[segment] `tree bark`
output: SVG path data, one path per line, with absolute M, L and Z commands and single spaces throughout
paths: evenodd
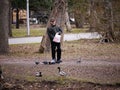
M 60 27 L 63 31 L 61 42 L 62 43 L 63 42 L 64 30 L 65 22 L 65 18 L 66 4 L 67 0 L 54 0 L 54 2 L 53 9 L 52 9 L 50 17 L 48 21 L 47 27 L 51 26 L 50 25 L 50 20 L 53 16 L 56 20 L 56 25 Z M 50 51 L 50 42 L 49 38 L 47 34 L 47 32 L 46 32 L 42 39 L 42 41 L 40 45 L 39 51 L 43 53 L 43 52 L 48 51 Z
M 96 28 L 95 30 L 96 26 L 96 20 L 95 16 L 97 16 L 95 14 L 96 10 L 95 12 L 95 7 L 94 0 L 90 0 L 90 6 L 89 10 L 90 8 L 90 13 L 89 22 L 90 26 L 89 30 L 92 31 L 96 31 Z
M 70 22 L 70 20 L 68 12 L 68 2 L 66 2 L 66 6 L 65 17 L 65 25 L 68 32 L 71 32 L 72 28 Z
M 113 25 L 114 29 L 114 38 L 116 39 L 113 39 L 117 42 L 120 42 L 120 10 L 119 12 L 120 8 L 120 0 L 113 0 L 112 3 L 113 11 L 112 9 L 113 13 L 113 17 L 114 23 L 113 21 L 114 27 Z
M 105 29 L 104 34 L 104 35 L 103 39 L 104 37 L 108 40 L 106 41 L 113 42 L 114 40 L 114 31 L 113 18 L 113 13 L 112 4 L 110 0 L 105 0 L 104 3 L 104 8 L 105 6 L 104 11 L 104 17 L 106 20 L 104 24 L 106 24 L 106 27 L 104 27 L 104 31 Z
M 0 0 L 0 53 L 5 53 L 9 52 L 8 38 L 8 29 L 9 31 L 8 24 L 9 24 L 8 20 L 9 14 L 8 15 L 9 9 L 9 0 Z
M 74 12 L 75 16 L 75 24 L 77 28 L 83 28 L 84 22 L 84 18 L 80 11 L 76 11 Z
M 9 20 L 8 18 L 9 26 L 9 32 L 8 33 L 9 37 L 12 37 L 12 31 L 11 27 L 12 21 L 12 13 L 11 4 L 11 0 L 9 0 L 9 18 L 8 16 Z
M 19 29 L 19 10 L 20 9 L 16 8 L 16 29 Z

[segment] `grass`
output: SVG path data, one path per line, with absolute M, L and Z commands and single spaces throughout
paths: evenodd
M 65 29 L 65 33 L 81 33 L 89 31 L 88 30 L 88 28 L 73 28 L 71 32 L 67 32 Z
M 57 84 L 58 85 L 72 86 L 76 85 L 77 87 L 81 85 L 85 87 L 90 84 L 88 83 L 90 82 L 93 83 L 96 83 L 91 85 L 93 86 L 99 84 L 106 85 L 108 84 L 109 86 L 109 81 L 108 83 L 99 81 L 96 81 L 94 77 L 94 79 L 88 78 L 79 78 L 81 72 L 82 71 L 77 71 L 82 68 L 84 71 L 84 68 L 80 65 L 75 66 L 69 65 L 68 66 L 63 64 L 60 65 L 64 71 L 68 73 L 68 76 L 64 78 L 60 79 L 62 78 L 57 74 L 57 69 L 58 65 L 38 65 L 38 67 L 32 68 L 34 66 L 30 65 L 22 65 L 24 66 L 12 64 L 10 65 L 4 65 L 4 67 L 3 69 L 6 75 L 6 77 L 10 77 L 9 76 L 13 79 L 24 79 L 29 82 L 34 82 L 38 81 L 42 82 L 46 84 L 55 85 Z M 63 49 L 62 54 L 62 58 L 63 58 L 65 62 L 67 62 L 75 60 L 79 60 L 79 58 L 85 58 L 83 59 L 93 60 L 95 59 L 100 60 L 104 59 L 109 61 L 110 60 L 120 60 L 119 58 L 120 54 L 120 43 L 108 43 L 104 44 L 98 43 L 98 40 L 96 39 L 92 39 L 94 40 L 80 40 L 74 41 L 64 42 L 62 49 Z M 20 60 L 25 61 L 23 60 L 32 61 L 37 60 L 42 61 L 46 59 L 48 60 L 51 58 L 51 54 L 49 53 L 39 54 L 41 53 L 36 53 L 39 49 L 40 44 L 38 43 L 34 44 L 26 44 L 14 45 L 10 45 L 10 53 L 6 56 L 1 57 L 2 59 L 7 58 L 7 60 L 11 59 L 14 63 L 14 60 L 18 61 Z M 45 75 L 41 78 L 36 78 L 35 75 L 35 70 L 39 70 L 44 73 L 42 74 Z M 110 83 L 110 85 L 120 85 L 119 81 L 115 81 L 118 83 Z M 92 67 L 93 69 L 95 68 L 99 68 L 99 66 L 95 66 L 97 67 Z M 87 84 L 83 83 L 85 82 L 88 82 Z M 76 69 L 76 72 L 73 71 Z M 19 73 L 18 71 L 17 69 L 19 69 Z M 98 90 L 100 90 L 99 89 L 95 89 Z M 119 71 L 119 66 L 118 69 Z M 87 68 L 89 68 L 88 66 Z M 110 68 L 112 68 L 111 66 Z M 96 88 L 96 86 L 94 87 Z M 88 90 L 90 90 L 89 88 Z M 102 88 L 101 90 L 103 90 Z M 98 69 L 95 69 L 96 70 Z
M 31 82 L 37 81 L 35 80 L 37 79 L 33 76 L 26 76 L 25 80 Z
M 42 28 L 31 28 L 30 31 L 30 36 L 43 36 L 45 34 L 46 30 L 46 28 L 44 27 Z M 12 29 L 13 37 L 26 37 L 27 35 L 27 29 L 25 28 L 21 28 L 19 29 Z M 65 33 L 78 33 L 85 32 L 89 29 L 85 28 L 81 29 L 75 28 L 73 28 L 71 32 L 67 32 L 65 29 Z
M 12 30 L 13 36 L 14 37 L 23 37 L 27 36 L 27 30 L 23 28 L 24 29 L 14 29 Z M 45 28 L 42 28 L 38 29 L 30 29 L 30 36 L 43 36 L 45 32 Z
M 119 59 L 120 53 L 120 44 L 118 43 L 112 43 L 104 44 L 100 44 L 98 40 L 94 39 L 96 40 L 80 40 L 76 41 L 64 42 L 63 46 L 62 47 L 62 57 L 67 60 L 68 59 L 86 58 L 93 59 L 99 58 L 106 59 Z M 42 54 L 36 53 L 39 49 L 40 43 L 36 44 L 28 44 L 14 45 L 10 45 L 10 52 L 9 56 L 27 57 L 46 58 L 44 57 L 49 58 L 50 58 L 50 53 L 46 53 Z

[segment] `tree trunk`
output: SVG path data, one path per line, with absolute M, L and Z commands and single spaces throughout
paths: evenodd
M 80 13 L 82 12 L 76 11 L 74 12 L 75 16 L 75 24 L 77 28 L 83 28 L 84 22 L 84 18 L 82 14 Z
M 11 13 L 12 11 L 11 16 L 12 24 L 14 24 L 13 16 L 14 18 L 13 13 L 13 7 L 11 10 Z
M 100 2 L 101 1 L 90 0 L 90 15 L 89 19 L 90 27 L 90 31 L 96 31 L 102 33 L 102 39 L 99 41 L 106 41 L 104 42 L 114 41 L 114 29 L 113 31 L 114 27 L 113 22 L 113 17 L 112 4 L 110 0 L 104 0 Z
M 96 20 L 95 16 L 97 16 L 95 14 L 96 10 L 95 12 L 95 7 L 94 0 L 90 0 L 90 6 L 89 10 L 90 8 L 90 13 L 89 22 L 90 26 L 89 30 L 92 31 L 96 31 L 96 28 L 95 30 L 96 26 Z
M 104 34 L 103 40 L 104 38 L 109 42 L 113 42 L 114 40 L 114 28 L 113 21 L 113 17 L 112 4 L 110 0 L 105 0 L 104 3 L 104 8 L 105 6 L 104 13 L 104 18 L 107 20 L 105 21 L 106 27 L 104 27 L 104 31 L 105 29 Z
M 72 28 L 71 27 L 70 20 L 68 12 L 68 3 L 66 1 L 66 7 L 67 5 L 65 13 L 65 25 L 68 32 L 71 32 Z
M 50 25 L 50 20 L 53 16 L 56 20 L 56 25 L 60 27 L 63 31 L 61 42 L 62 44 L 63 40 L 64 30 L 65 22 L 65 18 L 66 4 L 67 0 L 54 0 L 54 5 L 52 10 L 51 13 L 50 17 L 48 21 L 47 27 L 51 26 Z M 49 38 L 47 34 L 47 31 L 46 34 L 43 36 L 41 44 L 39 50 L 41 52 L 50 51 L 50 42 Z
M 12 37 L 12 31 L 11 27 L 12 21 L 12 13 L 11 4 L 11 0 L 9 0 L 9 18 L 8 16 L 9 20 L 8 18 L 9 26 L 9 32 L 8 33 L 9 37 Z
M 120 10 L 119 12 L 120 8 L 120 0 L 114 0 L 112 1 L 113 11 L 112 9 L 114 16 L 113 14 L 113 18 L 114 22 L 113 21 L 114 25 L 114 37 L 116 42 L 120 42 Z
M 17 7 L 16 12 L 16 28 L 19 29 L 19 9 Z
M 9 13 L 8 15 L 9 9 L 9 0 L 0 0 L 0 53 L 7 53 L 9 51 L 8 38 L 8 29 L 9 31 L 8 24 L 9 24 L 8 21 Z

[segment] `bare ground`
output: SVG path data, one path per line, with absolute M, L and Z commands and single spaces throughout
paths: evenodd
M 50 54 L 48 53 L 41 54 L 37 53 L 39 46 L 39 44 L 18 45 L 14 45 L 10 46 L 10 53 L 6 55 L 1 55 L 0 58 L 0 64 L 1 62 L 4 78 L 5 76 L 3 87 L 8 87 L 12 89 L 10 90 L 120 90 L 120 58 L 119 60 L 120 52 L 120 44 L 117 43 L 113 44 L 114 43 L 101 44 L 96 40 L 81 40 L 79 41 L 69 42 L 65 42 L 63 46 L 62 58 L 63 62 L 61 64 L 49 65 L 44 65 L 40 63 L 39 65 L 35 65 L 35 61 L 41 62 L 46 61 L 50 61 Z M 61 69 L 67 73 L 67 76 L 63 77 L 59 76 L 57 68 L 58 66 L 62 68 Z M 42 72 L 43 76 L 41 77 L 37 77 L 36 78 L 35 73 L 39 71 Z

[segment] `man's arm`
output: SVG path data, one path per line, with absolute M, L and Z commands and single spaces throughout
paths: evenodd
M 54 36 L 54 35 L 49 29 L 48 27 L 47 29 L 47 33 L 50 39 L 53 40 Z

